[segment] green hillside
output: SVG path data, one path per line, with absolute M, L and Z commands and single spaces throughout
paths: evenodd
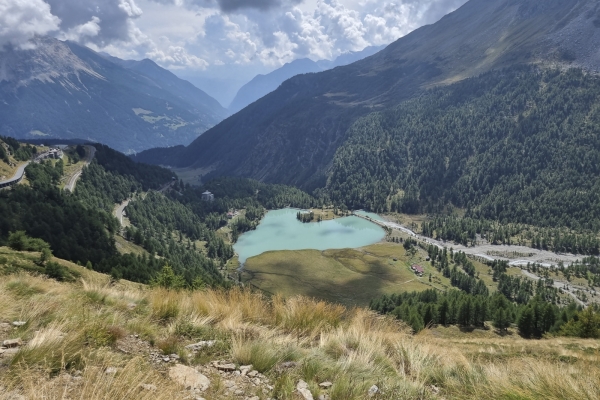
M 448 204 L 468 209 L 472 215 L 508 222 L 518 222 L 542 226 L 564 226 L 579 230 L 588 229 L 596 231 L 600 230 L 600 170 L 600 79 L 576 69 L 565 71 L 520 67 L 486 74 L 445 88 L 433 90 L 390 111 L 372 114 L 358 121 L 350 130 L 348 140 L 336 153 L 327 188 L 333 199 L 354 208 L 367 207 L 376 211 L 437 212 Z

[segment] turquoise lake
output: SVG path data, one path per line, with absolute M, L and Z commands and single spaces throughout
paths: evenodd
M 268 212 L 256 230 L 242 234 L 233 248 L 239 256 L 240 263 L 244 263 L 248 258 L 261 254 L 268 251 L 313 249 L 318 250 L 356 248 L 376 243 L 385 238 L 385 231 L 377 225 L 359 217 L 353 216 L 317 223 L 302 223 L 296 219 L 297 209 L 283 209 Z

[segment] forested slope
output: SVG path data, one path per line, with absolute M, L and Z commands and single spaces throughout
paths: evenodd
M 326 191 L 336 200 L 354 208 L 366 207 L 378 211 L 400 210 L 405 212 L 440 211 L 449 204 L 468 209 L 474 215 L 496 220 L 519 222 L 544 226 L 565 226 L 577 229 L 600 230 L 600 78 L 577 69 L 564 71 L 539 69 L 532 67 L 517 67 L 489 73 L 445 88 L 435 89 L 390 111 L 372 114 L 359 120 L 350 130 L 348 140 L 336 153 Z

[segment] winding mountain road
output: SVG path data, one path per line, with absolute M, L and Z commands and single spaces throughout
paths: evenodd
M 69 180 L 65 186 L 65 190 L 73 192 L 76 184 L 82 173 L 84 167 L 89 165 L 93 159 L 96 151 L 96 147 L 89 145 L 84 146 L 89 150 L 84 160 L 84 164 L 81 170 L 80 170 L 70 177 Z
M 7 180 L 1 181 L 0 182 L 0 189 L 4 188 L 9 187 L 20 182 L 24 176 L 25 174 L 25 168 L 29 165 L 30 161 L 29 161 L 19 166 L 13 177 Z
M 131 201 L 131 199 L 127 199 L 120 204 L 116 205 L 115 208 L 113 212 L 114 216 L 118 219 L 122 227 L 125 227 L 123 223 L 123 216 L 124 210 L 128 205 Z
M 469 247 L 454 243 L 437 240 L 417 234 L 410 229 L 395 222 L 375 220 L 367 216 L 354 213 L 353 215 L 367 220 L 381 226 L 401 231 L 418 240 L 441 248 L 453 248 L 454 251 L 461 251 L 466 254 L 492 261 L 497 260 L 508 261 L 510 266 L 521 267 L 525 266 L 529 263 L 533 263 L 548 267 L 563 262 L 566 266 L 584 258 L 584 255 L 569 254 L 561 253 L 559 254 L 548 251 L 536 249 L 524 246 L 514 245 L 495 245 L 487 243 L 479 244 Z M 514 254 L 514 257 L 507 256 Z

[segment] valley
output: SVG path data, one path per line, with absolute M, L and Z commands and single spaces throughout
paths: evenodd
M 142 2 L 73 9 L 73 13 L 93 12 L 93 18 L 74 22 L 48 0 L 35 10 L 49 15 L 47 32 L 39 21 L 30 25 L 41 31 L 10 38 L 10 15 L 28 20 L 30 3 L 17 2 L 0 15 L 0 340 L 0 399 L 388 400 L 497 399 L 600 399 L 600 52 L 600 4 L 594 0 L 459 0 L 455 2 L 381 2 L 318 1 L 313 16 L 305 13 L 315 2 Z M 207 82 L 217 69 L 223 73 L 208 83 L 212 90 L 236 70 L 232 82 L 265 70 L 241 89 L 229 109 L 173 72 Z M 123 30 L 110 19 L 125 12 Z M 176 15 L 178 38 L 169 35 Z M 205 47 L 216 32 L 226 36 Z M 449 15 L 432 18 L 448 6 Z

